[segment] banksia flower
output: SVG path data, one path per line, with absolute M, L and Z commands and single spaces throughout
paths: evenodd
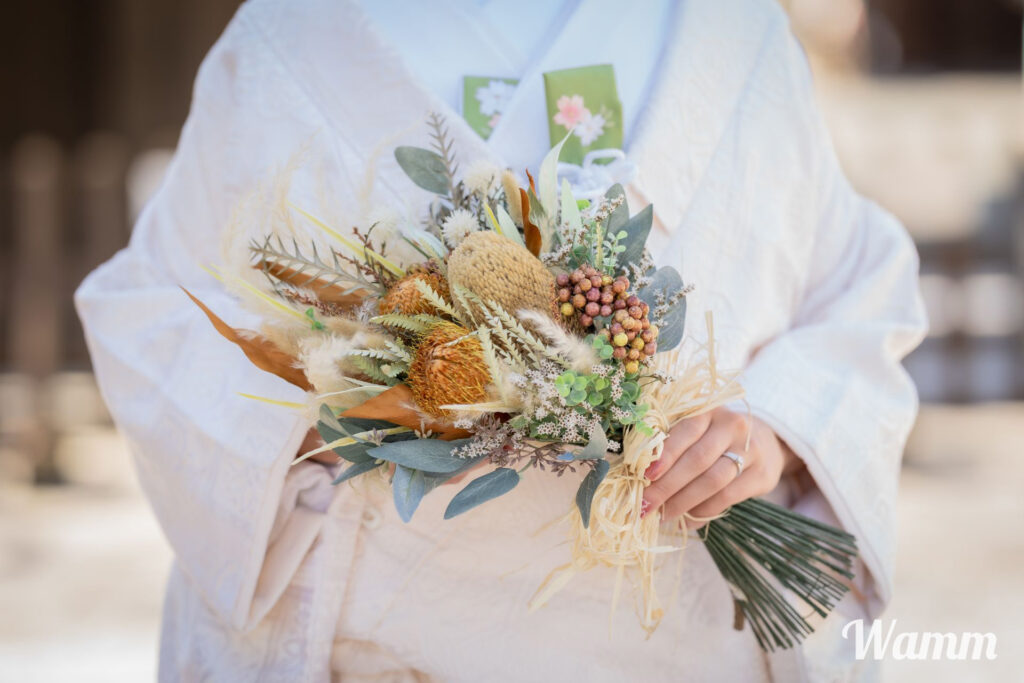
M 418 407 L 432 416 L 442 416 L 446 412 L 439 407 L 448 404 L 468 404 L 480 402 L 487 398 L 486 388 L 491 380 L 481 343 L 476 336 L 468 336 L 469 330 L 454 323 L 444 322 L 435 326 L 418 344 L 408 374 L 407 381 Z
M 426 264 L 410 269 L 406 275 L 397 281 L 379 301 L 378 307 L 381 314 L 395 313 L 409 315 L 428 313 L 438 313 L 432 305 L 422 294 L 416 283 L 417 280 L 423 281 L 444 299 L 448 300 L 448 284 L 442 274 L 431 264 Z
M 448 278 L 451 285 L 464 288 L 483 300 L 496 303 L 513 316 L 522 309 L 536 310 L 554 316 L 556 311 L 555 300 L 555 278 L 543 263 L 522 246 L 493 231 L 479 231 L 468 236 L 459 247 L 452 252 L 448 260 Z M 465 316 L 474 312 L 459 310 Z

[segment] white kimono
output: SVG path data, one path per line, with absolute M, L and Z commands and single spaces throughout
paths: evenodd
M 342 221 L 376 203 L 424 206 L 428 196 L 406 180 L 389 154 L 396 144 L 425 144 L 425 113 L 445 112 L 462 157 L 521 164 L 514 151 L 542 147 L 547 129 L 515 117 L 486 144 L 411 73 L 351 0 L 251 0 L 239 12 L 199 70 L 192 109 L 167 179 L 140 219 L 129 246 L 88 277 L 76 295 L 103 394 L 134 452 L 140 481 L 176 555 L 166 599 L 160 662 L 161 681 L 493 680 L 785 680 L 861 680 L 873 674 L 838 634 L 847 619 L 878 615 L 891 596 L 895 500 L 901 450 L 917 409 L 915 391 L 899 362 L 921 339 L 925 325 L 916 283 L 917 258 L 911 241 L 893 217 L 854 194 L 842 175 L 813 102 L 809 72 L 782 13 L 771 0 L 686 0 L 672 5 L 661 63 L 654 74 L 616 73 L 619 80 L 650 77 L 646 108 L 636 112 L 625 150 L 640 172 L 628 189 L 634 210 L 651 201 L 658 218 L 651 251 L 698 287 L 690 296 L 687 334 L 704 338 L 703 310 L 714 311 L 721 364 L 741 368 L 750 405 L 804 461 L 818 488 L 790 504 L 856 534 L 863 559 L 856 598 L 850 594 L 802 647 L 765 657 L 748 629 L 735 632 L 729 590 L 699 542 L 687 547 L 680 592 L 653 638 L 643 640 L 626 599 L 609 630 L 610 574 L 600 571 L 579 577 L 537 614 L 527 615 L 525 604 L 545 574 L 568 557 L 562 526 L 537 531 L 566 512 L 577 482 L 571 477 L 528 476 L 517 491 L 447 523 L 440 518 L 456 486 L 433 491 L 407 526 L 397 518 L 387 492 L 366 485 L 331 487 L 332 469 L 313 462 L 289 466 L 310 424 L 286 409 L 249 401 L 237 392 L 301 401 L 298 390 L 259 370 L 216 333 L 178 287 L 187 287 L 235 326 L 257 325 L 201 266 L 219 262 L 221 236 L 238 201 L 304 147 L 317 162 L 296 169 L 293 190 L 296 204 L 333 203 Z M 621 16 L 591 14 L 586 27 L 591 36 L 613 31 Z M 573 31 L 586 2 L 567 16 L 566 32 Z M 609 58 L 630 45 L 606 41 Z

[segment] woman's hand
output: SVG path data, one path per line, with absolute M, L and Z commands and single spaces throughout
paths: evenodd
M 768 493 L 776 487 L 782 475 L 796 470 L 803 464 L 787 445 L 763 421 L 719 407 L 711 412 L 682 421 L 672 429 L 666 439 L 660 459 L 651 464 L 645 475 L 652 481 L 644 493 L 643 514 L 663 506 L 663 519 L 671 519 L 686 514 L 692 517 L 705 518 L 717 516 L 736 503 Z M 728 451 L 740 456 L 744 460 L 742 474 L 733 459 L 722 456 Z M 700 528 L 703 523 L 687 524 L 689 529 Z

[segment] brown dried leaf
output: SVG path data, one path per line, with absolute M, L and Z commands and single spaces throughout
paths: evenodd
M 399 384 L 371 398 L 362 404 L 342 413 L 341 417 L 365 418 L 383 420 L 415 430 L 428 429 L 439 435 L 442 440 L 454 440 L 467 437 L 471 433 L 443 422 L 429 421 L 416 409 L 411 390 L 407 385 Z
M 225 338 L 239 346 L 252 363 L 259 368 L 275 375 L 307 391 L 311 391 L 313 388 L 302 369 L 296 366 L 296 359 L 283 351 L 263 336 L 248 330 L 232 328 L 215 314 L 204 304 L 187 290 L 182 288 L 189 297 L 206 315 L 217 331 Z
M 535 257 L 539 257 L 542 246 L 542 236 L 540 230 L 530 219 L 530 201 L 527 193 L 524 189 L 520 188 L 520 193 L 523 219 L 524 239 L 526 247 Z
M 363 290 L 359 290 L 345 294 L 345 289 L 337 285 L 328 285 L 324 280 L 314 280 L 313 277 L 269 260 L 264 260 L 254 266 L 280 281 L 298 287 L 307 288 L 313 291 L 319 300 L 346 310 L 354 308 L 362 303 L 370 293 Z

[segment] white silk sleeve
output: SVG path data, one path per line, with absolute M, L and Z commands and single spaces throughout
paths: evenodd
M 232 325 L 251 328 L 257 324 L 202 267 L 219 262 L 222 235 L 235 202 L 300 145 L 317 123 L 302 107 L 302 100 L 247 23 L 243 9 L 208 56 L 197 78 L 192 109 L 165 181 L 138 221 L 129 246 L 90 275 L 79 288 L 75 301 L 85 329 L 100 388 L 118 427 L 128 440 L 142 486 L 174 552 L 179 567 L 216 615 L 234 629 L 251 629 L 274 604 L 318 534 L 331 491 L 328 469 L 311 462 L 289 467 L 310 424 L 289 410 L 242 398 L 240 392 L 286 400 L 302 400 L 301 390 L 255 368 L 237 347 L 221 338 L 180 287 L 190 290 Z M 294 106 L 285 120 L 274 107 Z
M 770 425 L 804 462 L 841 524 L 857 537 L 861 556 L 874 580 L 867 597 L 869 610 L 875 614 L 890 599 L 895 535 L 893 528 L 898 477 L 903 447 L 917 412 L 916 389 L 901 365 L 901 359 L 921 341 L 927 326 L 918 284 L 918 257 L 913 243 L 899 222 L 879 207 L 856 194 L 845 179 L 816 106 L 805 57 L 787 29 L 782 53 L 788 79 L 786 97 L 797 114 L 801 139 L 792 141 L 792 146 L 811 156 L 812 186 L 800 189 L 802 200 L 811 204 L 812 226 L 792 226 L 795 242 L 810 241 L 804 282 L 789 329 L 766 343 L 756 352 L 741 378 L 752 412 Z

